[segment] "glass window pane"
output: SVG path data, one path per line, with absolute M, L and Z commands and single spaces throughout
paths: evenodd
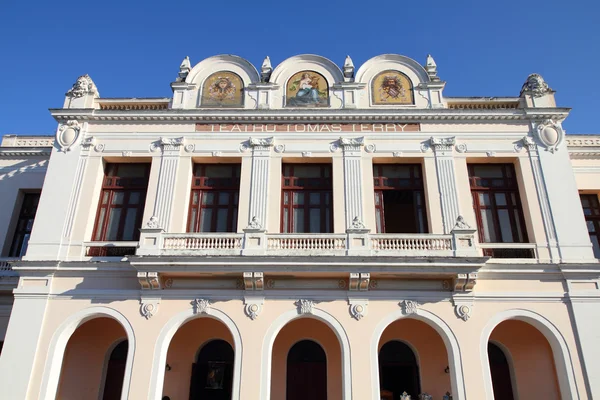
M 474 176 L 482 178 L 502 178 L 503 176 L 502 165 L 484 165 L 480 164 L 478 165 L 473 165 L 472 172 Z
M 228 205 L 229 203 L 230 194 L 227 192 L 221 192 L 219 195 L 219 205 Z
M 298 233 L 305 233 L 304 220 L 304 209 L 299 208 L 297 209 L 293 209 L 293 232 Z
M 108 191 L 104 191 L 103 193 L 102 200 L 102 204 L 107 204 L 109 195 L 109 192 Z
M 309 196 L 309 204 L 312 205 L 319 205 L 321 201 L 321 194 L 319 193 L 310 193 Z
M 227 222 L 228 216 L 228 210 L 226 209 L 219 209 L 217 213 L 216 230 L 218 232 L 227 232 L 228 230 Z
M 284 208 L 283 211 L 283 233 L 288 233 L 290 232 L 289 227 L 289 210 L 286 208 Z
M 237 230 L 238 214 L 238 209 L 236 208 L 234 208 L 232 212 L 232 224 L 230 228 L 229 226 L 229 231 L 234 232 L 238 231 Z
M 424 211 L 423 209 L 419 209 L 417 210 L 418 226 L 418 233 L 427 233 L 427 228 L 425 225 Z
M 194 205 L 198 205 L 199 197 L 200 195 L 198 191 L 193 191 L 192 198 L 192 204 Z
M 325 228 L 324 233 L 329 233 L 333 232 L 333 230 L 331 224 L 331 210 L 328 206 L 325 210 Z
M 304 203 L 304 193 L 300 192 L 294 192 L 293 195 L 293 204 L 296 205 L 303 205 Z
M 375 192 L 375 205 L 378 206 L 380 205 L 380 198 L 381 194 L 379 192 Z
M 582 195 L 580 196 L 581 202 L 583 207 L 589 207 L 589 197 L 584 195 Z
M 383 232 L 382 228 L 383 222 L 382 216 L 381 209 L 377 208 L 379 209 L 374 210 L 376 211 L 376 229 L 377 233 L 381 233 Z
M 595 231 L 595 226 L 593 221 L 589 221 L 589 219 L 586 223 L 588 230 L 589 233 L 594 233 Z
M 504 193 L 495 193 L 495 197 L 496 205 L 499 206 L 506 206 L 507 204 L 506 194 Z
M 141 193 L 139 192 L 130 192 L 128 203 L 132 205 L 139 204 L 141 197 Z
M 484 242 L 493 243 L 497 242 L 496 234 L 495 234 L 493 218 L 492 214 L 492 210 L 484 209 L 486 210 L 481 210 L 482 227 L 484 238 Z
M 210 205 L 214 204 L 214 200 L 215 194 L 210 192 L 203 192 L 202 195 L 202 204 L 206 205 Z
M 297 177 L 310 178 L 321 177 L 321 166 L 317 165 L 303 164 L 295 164 L 294 167 L 294 171 L 293 176 Z M 285 176 L 290 176 L 289 174 Z
M 509 243 L 513 243 L 514 241 L 509 213 L 509 210 L 498 210 L 498 215 L 502 240 L 502 242 Z
M 211 228 L 212 216 L 213 210 L 209 208 L 205 209 L 202 209 L 200 215 L 200 232 L 211 232 Z
M 518 237 L 516 238 L 516 242 L 522 243 L 525 242 L 525 236 L 523 231 L 522 233 L 522 223 L 518 210 L 514 210 L 514 215 L 516 223 L 516 228 Z
M 104 221 L 106 210 L 105 208 L 101 208 L 99 212 L 100 212 L 98 219 L 98 221 L 95 234 L 94 235 L 95 240 L 102 240 L 101 236 L 103 225 L 104 227 Z
M 320 233 L 321 231 L 321 210 L 319 209 L 311 208 L 310 211 L 310 219 L 309 224 L 310 222 L 310 227 L 309 232 L 312 233 Z
M 479 202 L 481 206 L 490 206 L 490 201 L 489 194 L 487 193 L 479 193 Z
M 124 196 L 124 192 L 120 191 L 115 191 L 114 193 L 113 191 L 112 204 L 115 205 L 121 205 L 123 204 Z
M 111 170 L 111 173 L 116 173 L 117 176 L 122 177 L 145 177 L 147 168 L 147 164 L 141 164 L 130 163 L 126 164 L 117 164 L 117 168 Z M 115 176 L 114 174 L 109 176 Z
M 106 236 L 105 240 L 110 241 L 118 240 L 118 233 L 119 225 L 122 209 L 118 208 L 114 208 L 110 210 L 109 219 L 107 229 Z
M 192 208 L 190 212 L 191 213 L 187 231 L 190 232 L 195 232 L 195 227 L 197 215 L 197 210 L 196 208 Z
M 593 250 L 595 258 L 600 258 L 600 244 L 596 235 L 590 236 L 590 238 L 593 248 Z
M 136 228 L 135 224 L 137 216 L 138 210 L 134 208 L 130 208 L 125 210 L 126 214 L 125 217 L 125 221 L 123 231 L 122 240 L 135 240 L 136 234 Z
M 289 203 L 289 192 L 285 192 L 284 191 L 283 196 L 284 205 L 288 205 Z
M 18 257 L 20 257 L 24 256 L 27 250 L 28 244 L 30 238 L 30 234 L 25 234 L 23 237 L 23 241 L 22 241 L 20 249 L 18 255 Z

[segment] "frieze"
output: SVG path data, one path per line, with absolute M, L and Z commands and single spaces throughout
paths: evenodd
M 420 131 L 420 124 L 416 123 L 408 123 L 404 124 L 394 123 L 358 123 L 354 124 L 328 123 L 299 124 L 279 123 L 253 124 L 212 124 L 196 123 L 195 131 L 200 132 L 223 133 L 272 133 L 279 132 L 302 133 L 330 133 L 353 132 L 391 133 L 404 132 L 415 132 Z

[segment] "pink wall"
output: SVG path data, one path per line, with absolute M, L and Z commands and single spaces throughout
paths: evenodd
M 273 345 L 272 358 L 271 387 L 271 400 L 286 400 L 287 355 L 290 349 L 294 344 L 302 340 L 308 339 L 313 340 L 321 345 L 326 354 L 327 360 L 327 396 L 328 400 L 342 400 L 342 372 L 341 347 L 336 335 L 326 324 L 318 320 L 310 318 L 300 318 L 289 323 L 283 327 L 277 336 Z
M 66 400 L 97 399 L 102 383 L 105 364 L 109 356 L 108 351 L 113 350 L 111 346 L 120 339 L 126 339 L 126 333 L 118 322 L 110 318 L 96 318 L 85 323 L 75 330 L 67 344 L 63 361 L 57 399 Z
M 449 365 L 447 353 L 445 345 L 442 339 L 436 331 L 425 323 L 414 319 L 407 318 L 403 318 L 392 323 L 385 329 L 381 337 L 378 348 L 379 350 L 386 343 L 393 340 L 399 340 L 409 345 L 415 353 L 419 367 L 421 382 L 421 392 L 430 394 L 435 399 L 441 399 L 446 392 L 451 390 L 450 375 L 444 372 L 445 368 Z
M 512 358 L 519 398 L 524 399 L 560 400 L 560 394 L 552 350 L 546 338 L 536 328 L 525 322 L 513 320 L 503 322 L 496 327 L 490 336 L 490 340 L 506 347 L 510 354 L 506 354 L 508 359 Z
M 203 344 L 215 339 L 219 339 L 227 341 L 235 351 L 233 339 L 231 334 L 226 326 L 215 319 L 202 317 L 192 320 L 183 325 L 176 333 L 171 341 L 167 355 L 167 362 L 171 367 L 171 371 L 165 371 L 165 376 L 163 392 L 163 396 L 168 396 L 173 400 L 189 400 L 192 367 L 199 350 Z

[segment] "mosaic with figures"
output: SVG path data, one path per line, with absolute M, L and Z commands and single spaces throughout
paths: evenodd
M 411 83 L 407 76 L 397 71 L 389 70 L 377 75 L 372 82 L 372 96 L 373 104 L 414 104 L 412 83 Z
M 301 71 L 292 76 L 287 83 L 286 94 L 286 106 L 291 107 L 327 107 L 329 103 L 328 85 L 326 79 L 321 75 L 313 71 Z
M 243 83 L 241 79 L 238 75 L 231 72 L 222 71 L 209 76 L 204 82 L 202 91 L 201 106 L 214 107 L 241 107 L 243 104 Z

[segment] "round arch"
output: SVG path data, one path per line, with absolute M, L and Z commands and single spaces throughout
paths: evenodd
M 230 71 L 238 75 L 246 85 L 260 81 L 259 73 L 258 72 L 254 65 L 244 58 L 234 55 L 223 54 L 209 57 L 199 62 L 191 69 L 186 78 L 185 83 L 195 83 L 199 85 L 203 83 L 206 77 L 219 70 Z
M 456 400 L 466 400 L 466 394 L 460 349 L 458 342 L 454 334 L 448 325 L 440 318 L 429 311 L 419 309 L 417 314 L 405 315 L 401 308 L 385 316 L 376 327 L 371 338 L 371 360 L 378 360 L 379 344 L 380 339 L 385 329 L 392 323 L 403 318 L 412 318 L 424 322 L 436 331 L 442 339 L 445 345 L 448 355 L 448 359 L 451 370 L 451 385 L 452 391 Z M 377 367 L 371 366 L 371 382 L 373 399 L 380 399 L 379 376 L 379 372 Z
M 396 69 L 413 79 L 413 86 L 416 86 L 420 83 L 429 82 L 430 78 L 425 69 L 422 65 L 413 59 L 399 54 L 382 54 L 372 58 L 363 63 L 357 71 L 355 77 L 355 81 L 363 83 L 369 83 L 372 76 L 385 69 Z
M 501 312 L 492 317 L 483 330 L 480 345 L 480 349 L 482 368 L 484 375 L 484 386 L 487 399 L 494 399 L 488 355 L 487 345 L 492 332 L 499 324 L 507 320 L 519 320 L 528 323 L 540 331 L 544 336 L 551 346 L 562 400 L 579 400 L 580 398 L 575 378 L 574 369 L 571 356 L 566 341 L 556 326 L 543 316 L 535 312 L 521 309 L 513 309 Z
M 127 358 L 122 390 L 121 399 L 125 400 L 128 399 L 133 365 L 133 359 L 135 352 L 135 337 L 133 329 L 127 318 L 117 311 L 111 308 L 98 306 L 99 307 L 92 307 L 81 310 L 67 318 L 59 327 L 55 332 L 50 343 L 40 393 L 40 399 L 48 400 L 52 400 L 56 398 L 57 390 L 66 346 L 70 338 L 77 328 L 86 322 L 93 319 L 102 317 L 111 318 L 119 322 L 126 333 L 128 344 Z
M 273 344 L 278 334 L 284 326 L 295 319 L 304 318 L 313 318 L 325 323 L 335 334 L 340 344 L 342 357 L 342 396 L 343 400 L 352 400 L 351 373 L 351 362 L 350 345 L 348 337 L 341 323 L 334 317 L 330 314 L 322 310 L 314 308 L 312 314 L 300 314 L 295 310 L 291 310 L 279 316 L 271 325 L 267 331 L 263 340 L 262 353 L 261 371 L 260 400 L 269 400 L 271 387 L 270 382 Z
M 158 400 L 162 399 L 162 394 L 164 382 L 164 367 L 159 367 L 166 365 L 167 353 L 172 339 L 178 329 L 186 323 L 193 319 L 200 318 L 213 318 L 224 324 L 229 330 L 233 338 L 234 344 L 234 360 L 233 375 L 232 400 L 239 400 L 240 396 L 240 389 L 242 350 L 242 342 L 241 335 L 237 326 L 229 316 L 220 310 L 213 308 L 209 309 L 206 314 L 196 314 L 192 308 L 181 312 L 170 319 L 165 325 L 158 336 L 155 347 L 153 361 L 149 394 L 151 399 Z
M 312 70 L 323 75 L 328 82 L 330 88 L 337 82 L 343 81 L 343 74 L 338 65 L 326 58 L 318 55 L 308 54 L 298 55 L 288 58 L 280 63 L 272 72 L 270 82 L 285 86 L 289 78 L 296 72 L 304 70 Z

